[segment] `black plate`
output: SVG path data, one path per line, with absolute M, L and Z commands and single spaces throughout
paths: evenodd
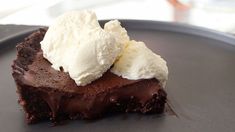
M 83 121 L 79 120 L 70 122 L 66 125 L 51 127 L 49 122 L 45 122 L 34 125 L 27 125 L 24 119 L 24 115 L 17 102 L 16 90 L 14 82 L 12 78 L 10 65 L 15 57 L 15 49 L 11 47 L 17 43 L 15 42 L 21 41 L 24 36 L 33 30 L 39 27 L 30 27 L 30 29 L 15 36 L 0 42 L 1 49 L 0 54 L 0 131 L 11 132 L 9 131 L 28 132 L 33 131 L 54 132 L 97 131 L 110 131 L 114 132 L 119 131 L 132 131 L 139 132 L 143 131 L 162 132 L 234 132 L 235 128 L 235 42 L 235 38 L 232 36 L 202 28 L 187 26 L 178 24 L 148 21 L 122 20 L 123 26 L 127 28 L 132 39 L 144 41 L 153 51 L 161 55 L 167 60 L 170 73 L 166 89 L 168 94 L 169 102 L 178 116 L 166 114 L 161 116 L 157 115 L 122 114 L 108 117 L 93 121 Z

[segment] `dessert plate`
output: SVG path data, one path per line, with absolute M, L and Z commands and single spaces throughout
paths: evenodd
M 88 121 L 78 120 L 65 122 L 64 125 L 52 127 L 48 121 L 33 125 L 27 125 L 24 119 L 24 114 L 17 102 L 18 95 L 15 93 L 16 89 L 15 84 L 11 75 L 11 68 L 12 60 L 16 57 L 15 48 L 16 43 L 21 41 L 26 36 L 39 27 L 37 26 L 16 26 L 12 25 L 6 29 L 13 29 L 11 30 L 0 30 L 0 34 L 5 37 L 0 40 L 0 131 L 37 132 L 41 131 L 46 132 L 55 132 L 96 131 L 101 132 L 108 131 L 117 132 L 121 131 L 124 132 L 131 131 L 140 132 L 144 131 L 155 132 L 187 132 L 191 131 L 196 132 L 222 132 L 220 131 L 233 132 L 235 129 L 235 49 L 235 38 L 231 35 L 226 34 L 202 28 L 174 23 L 170 23 L 151 21 L 121 20 L 122 24 L 128 31 L 132 39 L 144 41 L 150 49 L 159 54 L 168 62 L 169 72 L 169 79 L 166 90 L 168 94 L 168 103 L 174 112 L 171 114 L 167 113 L 160 115 L 121 114 L 108 116 L 94 121 Z M 100 21 L 101 25 L 106 21 Z M 4 29 L 4 26 L 0 26 L 0 29 Z

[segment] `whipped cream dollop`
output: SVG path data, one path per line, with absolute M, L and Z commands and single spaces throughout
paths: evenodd
M 118 45 L 121 50 L 120 54 L 117 56 L 120 57 L 123 52 L 123 51 L 127 45 L 127 44 L 130 40 L 130 39 L 125 28 L 122 27 L 120 22 L 117 20 L 113 20 L 111 21 L 110 21 L 106 23 L 105 22 L 104 29 L 104 30 L 108 32 L 112 35 L 113 35 L 115 39 L 118 44 Z
M 101 28 L 97 20 L 97 18 L 94 12 L 85 10 L 86 11 L 72 11 L 64 14 L 57 18 L 54 24 L 51 25 L 46 33 L 41 45 L 43 52 L 43 56 L 52 63 L 52 67 L 57 70 L 63 69 L 64 72 L 68 72 L 71 78 L 75 81 L 78 86 L 84 86 L 99 78 L 113 65 L 110 71 L 117 75 L 131 80 L 144 79 L 156 78 L 164 88 L 168 77 L 168 69 L 165 60 L 147 48 L 143 42 L 137 42 L 130 39 L 125 28 L 123 28 L 118 20 L 113 20 L 108 22 L 104 25 L 104 29 Z
M 57 70 L 59 70 L 61 66 L 65 72 L 68 72 L 71 78 L 75 81 L 78 86 L 83 86 L 93 81 L 102 76 L 103 73 L 107 71 L 114 62 L 121 51 L 121 43 L 118 43 L 113 35 L 101 28 L 97 20 L 95 13 L 91 11 L 71 11 L 60 16 L 56 19 L 54 24 L 51 25 L 46 33 L 44 38 L 41 43 L 41 47 L 43 51 L 43 56 L 52 63 L 52 67 Z
M 164 87 L 165 87 L 168 76 L 168 69 L 166 63 L 166 61 L 160 56 L 156 54 L 146 47 L 146 45 L 142 42 L 137 42 L 133 40 L 128 42 L 127 46 L 124 50 L 121 56 L 115 63 L 111 71 L 112 72 L 118 75 L 131 80 L 155 78 L 159 80 L 160 84 Z

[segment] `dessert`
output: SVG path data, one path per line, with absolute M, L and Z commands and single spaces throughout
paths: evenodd
M 143 42 L 137 42 L 129 38 L 125 29 L 121 27 L 119 22 L 116 20 L 106 23 L 103 30 L 99 25 L 95 15 L 90 11 L 86 11 L 78 12 L 74 11 L 61 16 L 57 20 L 55 24 L 46 29 L 39 29 L 26 38 L 24 41 L 17 45 L 17 57 L 14 61 L 12 66 L 13 72 L 12 74 L 17 86 L 17 91 L 19 95 L 19 103 L 23 108 L 26 114 L 27 123 L 35 123 L 44 120 L 49 120 L 56 122 L 67 119 L 92 119 L 100 117 L 111 112 L 129 112 L 152 113 L 163 113 L 167 95 L 164 90 L 168 73 L 166 62 L 160 57 L 147 48 Z

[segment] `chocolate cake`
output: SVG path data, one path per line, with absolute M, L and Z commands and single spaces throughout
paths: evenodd
M 19 103 L 23 108 L 26 114 L 27 122 L 30 123 L 35 123 L 42 120 L 49 120 L 56 122 L 67 119 L 94 119 L 111 112 L 130 112 L 151 113 L 161 113 L 164 111 L 164 107 L 167 95 L 160 85 L 158 79 L 128 80 L 118 76 L 108 71 L 100 78 L 85 86 L 77 86 L 75 82 L 70 77 L 68 73 L 64 72 L 61 67 L 61 71 L 54 70 L 51 65 L 43 56 L 40 46 L 40 41 L 42 41 L 47 29 L 40 29 L 33 33 L 22 42 L 17 45 L 17 57 L 12 66 L 13 72 L 12 74 L 15 80 L 17 87 L 17 92 L 19 95 Z

